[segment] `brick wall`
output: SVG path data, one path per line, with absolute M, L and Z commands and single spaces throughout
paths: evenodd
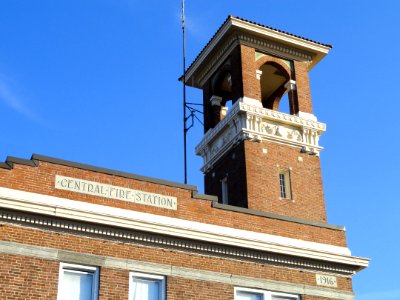
M 221 159 L 215 165 L 205 176 L 206 193 L 221 196 L 221 181 L 226 175 L 228 178 L 229 204 L 259 211 L 300 218 L 307 220 L 326 222 L 326 213 L 319 157 L 301 153 L 299 148 L 282 145 L 266 141 L 260 143 L 248 141 L 244 141 L 230 151 Z M 291 199 L 282 199 L 280 194 L 279 175 L 280 170 L 288 170 L 290 174 Z
M 9 224 L 3 224 L 0 228 L 0 240 L 71 251 L 83 254 L 91 254 L 108 257 L 135 260 L 197 270 L 208 271 L 232 275 L 295 283 L 312 286 L 316 286 L 315 273 L 304 270 L 290 269 L 265 265 L 253 262 L 197 254 L 180 251 L 162 249 L 108 239 L 103 239 L 90 237 L 58 231 L 52 231 Z M 14 295 L 14 297 L 0 299 L 23 299 L 28 296 L 32 299 L 53 299 L 57 289 L 59 261 L 45 260 L 25 256 L 1 254 L 0 277 L 0 293 Z M 233 299 L 233 286 L 209 281 L 201 281 L 184 278 L 167 277 L 167 289 L 168 299 Z M 127 299 L 129 271 L 136 271 L 133 266 L 131 270 L 114 269 L 102 267 L 100 271 L 100 299 Z M 338 291 L 352 291 L 352 286 L 350 278 L 338 276 Z M 41 297 L 40 290 L 45 290 L 48 295 Z M 187 298 L 182 298 L 181 289 L 185 290 Z M 211 297 L 202 298 L 208 291 Z
M 22 256 L 14 255 L 0 254 L 0 299 L 5 300 L 28 299 L 36 300 L 41 299 L 56 299 L 58 282 L 59 262 Z M 4 227 L 0 226 L 1 230 L 4 231 Z
M 308 69 L 308 62 L 294 61 L 295 77 L 297 90 L 298 104 L 299 111 L 313 114 L 311 95 L 309 78 Z
M 184 279 L 176 277 L 168 277 L 168 283 L 167 294 L 169 300 L 196 299 L 201 299 L 230 300 L 234 299 L 234 295 L 233 287 L 229 285 L 204 281 L 196 280 L 192 280 Z
M 245 141 L 246 165 L 246 175 L 248 198 L 248 207 L 252 209 L 311 220 L 326 222 L 326 214 L 322 181 L 319 157 L 301 153 L 299 148 L 282 145 L 266 141 L 259 143 Z M 288 170 L 290 175 L 291 195 L 291 199 L 281 199 L 279 183 L 279 172 L 282 170 Z
M 216 195 L 221 201 L 221 180 L 227 176 L 228 192 L 228 203 L 231 205 L 247 208 L 247 189 L 245 157 L 244 144 L 241 143 L 235 147 L 216 163 L 210 171 L 205 174 L 205 194 Z
M 12 170 L 0 169 L 0 186 L 20 190 L 59 197 L 86 202 L 138 211 L 177 218 L 265 233 L 341 246 L 346 246 L 345 231 L 338 230 L 296 223 L 213 208 L 209 200 L 194 199 L 190 190 L 100 173 L 41 161 L 37 167 L 15 164 Z M 56 175 L 60 175 L 144 191 L 178 197 L 178 210 L 170 210 L 118 200 L 55 189 L 54 184 Z M 311 173 L 317 171 L 309 166 L 319 167 L 318 158 L 304 155 L 303 165 L 297 162 L 297 156 L 294 152 L 287 158 L 280 158 L 285 162 L 295 164 Z M 260 151 L 263 144 L 251 143 L 246 143 L 246 147 L 261 159 L 266 159 L 266 163 L 270 163 L 272 157 L 284 154 L 278 151 L 279 147 L 271 144 L 270 152 L 264 157 Z M 254 168 L 254 172 L 262 172 L 258 180 L 263 180 L 263 186 L 267 187 L 264 183 L 264 178 L 268 172 L 267 168 L 263 169 L 262 160 L 253 160 L 248 162 L 250 167 Z M 252 206 L 256 199 L 261 199 L 261 194 L 257 185 L 257 179 L 253 179 L 248 185 L 253 190 L 249 192 Z M 320 203 L 309 201 L 306 207 L 311 208 L 310 213 L 317 208 Z M 294 176 L 293 180 L 300 186 L 304 183 L 300 177 Z M 303 194 L 300 199 L 307 199 L 307 194 L 303 187 Z M 320 173 L 313 174 L 317 184 Z M 240 150 L 235 160 L 240 159 Z M 272 182 L 276 178 L 269 174 Z M 294 187 L 294 194 L 297 198 L 296 190 Z M 282 151 L 286 151 L 287 147 L 283 147 Z M 319 186 L 322 190 L 321 182 Z
M 256 70 L 255 53 L 255 49 L 244 45 L 240 45 L 241 57 L 242 70 L 243 90 L 243 96 L 248 97 L 254 99 L 261 100 L 261 94 L 260 83 L 256 76 Z

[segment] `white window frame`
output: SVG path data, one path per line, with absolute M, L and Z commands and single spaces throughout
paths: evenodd
M 129 275 L 129 300 L 133 299 L 133 282 L 134 278 L 142 279 L 147 280 L 145 279 L 156 280 L 160 282 L 160 296 L 159 300 L 165 300 L 166 298 L 166 277 L 162 275 L 149 274 L 145 273 L 135 272 L 130 272 Z
M 220 181 L 221 183 L 221 203 L 224 204 L 228 204 L 229 199 L 228 196 L 228 177 L 226 176 Z
M 59 276 L 58 289 L 57 300 L 64 300 L 63 295 L 65 295 L 64 293 L 63 286 L 64 272 L 65 270 L 77 272 L 92 273 L 93 275 L 92 296 L 92 300 L 96 300 L 98 299 L 99 277 L 99 268 L 94 266 L 81 265 L 61 262 L 60 264 L 59 271 Z
M 240 287 L 235 287 L 234 290 L 234 300 L 238 299 L 237 294 L 239 292 L 247 292 L 256 294 L 261 295 L 263 300 L 270 300 L 275 299 L 272 297 L 279 297 L 276 299 L 283 300 L 300 300 L 300 296 L 298 295 L 289 294 L 285 293 L 278 292 L 274 292 L 263 290 L 250 288 Z

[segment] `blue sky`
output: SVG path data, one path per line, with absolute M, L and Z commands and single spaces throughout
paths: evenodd
M 175 181 L 183 182 L 182 109 L 182 87 L 177 80 L 182 72 L 180 1 L 94 0 L 1 0 L 0 5 L 0 124 L 3 134 L 0 144 L 0 160 L 5 160 L 7 155 L 28 158 L 34 153 Z M 398 37 L 400 2 L 394 1 L 274 1 L 266 0 L 234 1 L 186 0 L 187 30 L 187 59 L 190 63 L 229 14 L 244 18 L 335 46 L 328 56 L 310 72 L 314 111 L 320 121 L 327 123 L 327 131 L 321 139 L 321 145 L 325 147 L 321 159 L 329 223 L 346 226 L 349 246 L 354 255 L 371 257 L 371 266 L 354 277 L 354 287 L 359 300 L 379 300 L 400 299 L 398 272 L 400 236 L 398 181 L 399 158 L 398 113 L 400 106 L 398 87 L 400 64 L 396 54 L 400 45 Z M 202 188 L 201 159 L 195 156 L 193 149 L 202 136 L 201 126 L 197 124 L 188 135 L 188 182 Z M 188 101 L 200 102 L 202 98 L 200 91 L 188 89 Z

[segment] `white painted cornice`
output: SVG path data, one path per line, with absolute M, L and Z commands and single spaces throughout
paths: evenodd
M 104 225 L 114 226 L 126 229 L 131 229 L 188 239 L 269 252 L 349 265 L 362 269 L 368 265 L 368 259 L 351 256 L 348 248 L 290 238 L 214 225 L 129 210 L 94 204 L 57 197 L 28 192 L 0 187 L 0 207 L 48 216 L 63 218 Z

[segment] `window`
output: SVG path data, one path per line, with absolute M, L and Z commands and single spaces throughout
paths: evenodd
M 263 293 L 258 293 L 247 291 L 237 291 L 235 296 L 235 300 L 264 300 Z
M 227 177 L 224 177 L 221 181 L 221 198 L 222 204 L 228 204 L 228 181 Z
M 300 300 L 300 297 L 296 295 L 281 293 L 267 291 L 263 290 L 244 288 L 235 288 L 235 300 Z
M 98 299 L 98 276 L 99 272 L 97 267 L 78 265 L 73 264 L 61 263 L 60 266 L 59 275 L 58 300 L 93 300 Z
M 281 170 L 279 173 L 279 177 L 280 193 L 280 197 L 284 199 L 290 199 L 292 198 L 291 193 L 291 189 L 290 174 L 289 170 Z
M 165 277 L 163 276 L 131 272 L 130 274 L 129 291 L 129 300 L 165 300 Z

